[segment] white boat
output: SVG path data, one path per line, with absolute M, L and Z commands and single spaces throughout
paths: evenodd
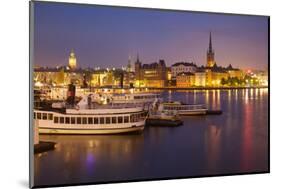
M 104 104 L 110 103 L 119 104 L 127 103 L 140 104 L 150 104 L 154 102 L 155 100 L 160 98 L 160 95 L 156 93 L 127 93 L 123 94 L 113 93 L 109 94 L 103 93 L 105 94 L 99 93 L 94 93 L 96 94 L 92 94 L 92 100 L 95 101 L 99 101 Z
M 161 109 L 165 111 L 172 111 L 179 115 L 183 116 L 186 115 L 206 115 L 208 110 L 204 104 L 185 104 L 180 102 L 174 101 L 176 102 L 168 102 L 162 103 L 158 106 L 161 106 L 160 110 Z
M 146 120 L 146 125 L 153 126 L 178 126 L 183 124 L 183 122 L 181 121 L 176 113 L 172 111 L 169 111 L 163 110 L 163 106 L 160 106 L 161 102 L 158 100 L 156 98 L 154 102 L 153 102 L 148 115 L 149 115 L 147 119 Z
M 146 117 L 146 112 L 142 106 L 133 106 L 133 104 L 113 104 L 101 105 L 90 101 L 91 97 L 86 94 L 82 99 L 77 105 L 70 107 L 66 107 L 58 109 L 53 108 L 45 109 L 34 109 L 34 119 L 38 125 L 39 130 L 39 134 L 109 134 L 124 133 L 142 131 L 144 128 Z

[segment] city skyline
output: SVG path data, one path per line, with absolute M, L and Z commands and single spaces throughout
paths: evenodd
M 35 65 L 52 67 L 57 65 L 62 66 L 68 64 L 68 59 L 71 49 L 74 49 L 77 59 L 78 67 L 121 67 L 127 65 L 129 55 L 134 61 L 138 53 L 142 63 L 149 63 L 164 59 L 168 66 L 180 61 L 193 62 L 199 66 L 206 65 L 206 54 L 209 44 L 209 32 L 212 32 L 213 48 L 215 52 L 215 59 L 218 65 L 223 66 L 231 65 L 244 69 L 250 68 L 259 69 L 267 69 L 268 59 L 268 21 L 266 17 L 233 15 L 228 15 L 175 11 L 166 11 L 150 9 L 119 8 L 113 7 L 76 5 L 68 4 L 39 3 L 35 2 L 35 36 L 34 61 Z

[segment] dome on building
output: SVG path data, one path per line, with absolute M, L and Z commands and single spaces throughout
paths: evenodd
M 77 67 L 77 63 L 75 54 L 73 48 L 70 53 L 69 60 L 69 65 L 70 69 L 76 69 Z

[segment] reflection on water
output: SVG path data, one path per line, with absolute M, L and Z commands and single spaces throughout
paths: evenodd
M 35 185 L 77 183 L 143 179 L 207 175 L 233 173 L 261 172 L 268 171 L 268 89 L 250 89 L 236 90 L 176 91 L 163 92 L 164 100 L 175 100 L 190 103 L 205 103 L 210 109 L 223 109 L 223 114 L 218 116 L 184 117 L 184 126 L 173 128 L 162 127 L 146 128 L 142 134 L 114 135 L 98 136 L 94 135 L 82 136 L 60 135 L 61 136 L 41 135 L 41 140 L 58 142 L 55 150 L 41 154 L 35 155 Z

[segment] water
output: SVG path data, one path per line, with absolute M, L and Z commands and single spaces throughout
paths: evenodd
M 216 115 L 192 117 L 185 117 L 183 126 L 173 128 L 165 127 L 146 127 L 142 134 L 113 135 L 95 136 L 97 135 L 79 136 L 60 135 L 62 136 L 41 135 L 40 140 L 57 142 L 57 148 L 53 151 L 46 152 L 35 156 L 35 185 L 67 184 L 135 180 L 169 178 L 229 174 L 264 172 L 268 171 L 268 89 L 247 89 L 235 90 L 191 91 L 166 91 L 162 93 L 166 100 L 178 100 L 190 103 L 206 103 L 209 108 L 223 110 L 223 115 Z

